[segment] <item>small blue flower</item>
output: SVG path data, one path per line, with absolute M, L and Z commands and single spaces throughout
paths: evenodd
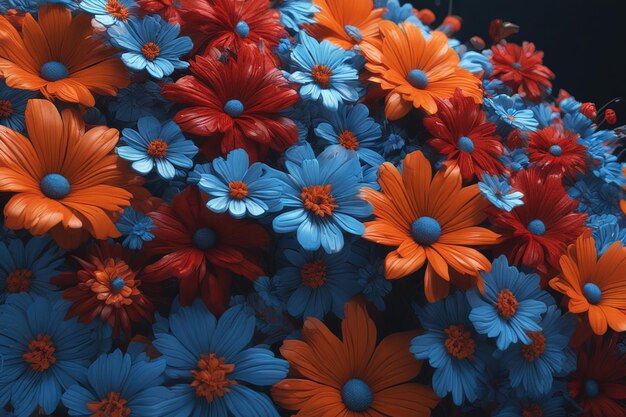
M 359 285 L 363 288 L 362 292 L 366 299 L 374 304 L 379 311 L 385 311 L 386 307 L 384 301 L 384 297 L 390 293 L 392 289 L 391 282 L 385 278 L 384 260 L 379 259 L 372 260 L 368 260 L 364 262 L 362 267 L 358 271 L 359 280 L 358 281 Z
M 568 402 L 566 396 L 567 394 L 562 390 L 554 387 L 550 392 L 537 398 L 533 398 L 517 390 L 511 390 L 512 394 L 493 415 L 493 417 L 525 417 L 530 416 L 553 417 L 566 417 L 572 414 L 568 414 L 567 409 Z
M 400 5 L 400 2 L 397 0 L 389 0 L 385 2 L 386 4 L 379 6 L 382 7 L 386 7 L 387 10 L 383 17 L 385 20 L 389 20 L 399 24 L 407 20 L 417 26 L 421 26 L 422 25 L 418 18 L 415 14 L 415 10 L 412 4 L 408 3 Z
M 165 118 L 173 103 L 165 99 L 161 94 L 161 86 L 152 80 L 143 83 L 132 83 L 129 87 L 119 90 L 117 96 L 112 99 L 108 104 L 108 111 L 112 119 L 126 123 L 135 123 L 140 117 L 151 116 L 161 119 Z
M 294 32 L 299 32 L 302 25 L 315 23 L 313 15 L 319 11 L 319 7 L 310 0 L 282 0 L 276 8 L 280 13 L 280 21 L 282 25 Z
M 559 113 L 553 111 L 552 107 L 544 103 L 543 103 L 530 107 L 535 117 L 539 124 L 537 128 L 542 129 L 551 126 L 554 122 L 560 118 Z
M 79 7 L 82 10 L 93 15 L 94 15 L 95 20 L 104 26 L 110 26 L 119 23 L 123 24 L 129 17 L 137 14 L 138 6 L 134 0 L 81 0 Z
M 459 63 L 459 66 L 468 70 L 473 74 L 482 74 L 482 78 L 488 78 L 493 71 L 493 66 L 490 61 L 489 57 L 481 53 L 473 51 L 468 51 L 463 54 Z
M 39 93 L 26 90 L 13 89 L 7 86 L 4 80 L 0 80 L 0 125 L 6 126 L 11 129 L 20 132 L 24 132 L 25 127 L 24 120 L 24 114 L 28 100 L 36 97 Z
M 592 234 L 594 238 L 598 255 L 602 255 L 611 244 L 617 241 L 621 241 L 624 246 L 626 246 L 626 228 L 621 227 L 616 216 L 609 214 L 602 215 L 590 215 L 586 224 L 592 228 Z
M 489 175 L 488 173 L 484 173 L 481 181 L 478 182 L 478 187 L 482 195 L 486 197 L 496 208 L 510 212 L 515 207 L 523 205 L 522 197 L 525 195 L 518 191 L 511 192 L 512 188 L 506 177 L 500 177 L 496 175 Z
M 510 97 L 504 94 L 501 94 L 495 97 L 484 99 L 485 110 L 493 121 L 500 121 L 506 123 L 514 128 L 518 128 L 525 131 L 536 131 L 539 124 L 535 118 L 533 111 L 523 107 L 523 104 L 517 95 Z
M 527 167 L 529 163 L 529 159 L 527 154 L 524 148 L 516 148 L 511 151 L 505 146 L 504 148 L 504 152 L 499 158 L 505 167 L 513 172 L 519 171 Z
M 586 212 L 591 215 L 594 214 L 598 215 L 605 214 L 621 215 L 621 211 L 618 205 L 620 188 L 613 184 L 607 184 L 601 179 L 592 174 L 587 174 L 571 186 L 567 191 L 569 196 L 579 200 L 578 211 Z
M 127 247 L 133 250 L 138 250 L 142 248 L 144 242 L 151 241 L 155 236 L 151 231 L 153 228 L 152 219 L 149 217 L 131 207 L 126 207 L 116 226 L 124 238 L 122 243 L 124 247 Z
M 151 116 L 138 119 L 137 125 L 138 131 L 128 128 L 123 129 L 122 133 L 121 142 L 129 146 L 119 146 L 116 151 L 121 158 L 132 161 L 132 168 L 143 175 L 150 173 L 155 167 L 160 177 L 169 180 L 173 179 L 176 174 L 176 168 L 183 169 L 190 169 L 193 165 L 192 159 L 199 151 L 192 141 L 186 140 L 181 130 L 174 121 L 162 122 Z
M 113 45 L 125 51 L 121 54 L 121 58 L 128 68 L 135 71 L 147 70 L 149 74 L 155 78 L 160 79 L 173 73 L 175 69 L 185 69 L 189 66 L 188 62 L 180 60 L 181 56 L 189 52 L 194 45 L 188 36 L 179 37 L 180 31 L 180 26 L 171 24 L 165 21 L 159 15 L 149 15 L 142 19 L 130 18 L 126 23 L 113 26 L 107 30 Z

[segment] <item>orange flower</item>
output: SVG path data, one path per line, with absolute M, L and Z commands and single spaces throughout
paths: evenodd
M 447 172 L 440 170 L 432 177 L 431 165 L 421 152 L 415 150 L 404 159 L 402 174 L 390 163 L 380 165 L 378 181 L 383 193 L 367 188 L 363 188 L 363 198 L 373 205 L 376 219 L 365 223 L 366 231 L 363 238 L 397 248 L 388 254 L 385 260 L 385 274 L 387 279 L 396 279 L 415 273 L 428 260 L 424 278 L 426 298 L 432 302 L 447 296 L 451 275 L 450 267 L 459 273 L 480 277 L 477 271 L 490 271 L 491 265 L 486 257 L 477 250 L 466 246 L 496 244 L 499 235 L 478 225 L 486 218 L 485 209 L 489 204 L 480 194 L 476 184 L 462 188 L 462 180 L 458 168 Z
M 281 407 L 291 410 L 299 410 L 297 417 L 314 417 L 335 416 L 356 417 L 360 416 L 379 417 L 389 416 L 400 417 L 428 417 L 439 400 L 430 387 L 407 382 L 417 376 L 421 369 L 421 361 L 416 361 L 409 351 L 410 340 L 418 334 L 413 331 L 393 334 L 385 338 L 376 346 L 377 331 L 364 306 L 356 301 L 351 301 L 345 304 L 345 318 L 342 322 L 343 341 L 339 340 L 320 320 L 310 317 L 306 319 L 302 332 L 302 340 L 286 340 L 280 349 L 281 353 L 289 362 L 292 375 L 298 378 L 288 378 L 276 384 L 272 390 L 272 397 Z
M 479 80 L 468 71 L 458 66 L 459 58 L 455 51 L 448 47 L 448 39 L 442 32 L 434 31 L 427 42 L 419 28 L 408 22 L 403 22 L 402 27 L 390 21 L 384 21 L 379 24 L 383 38 L 381 47 L 365 42 L 360 47 L 367 60 L 366 69 L 375 74 L 369 80 L 380 85 L 383 90 L 389 90 L 386 100 L 385 114 L 389 120 L 396 120 L 406 115 L 412 107 L 424 109 L 429 115 L 437 112 L 437 105 L 435 98 L 451 98 L 456 88 L 460 88 L 465 96 L 472 97 L 476 103 L 482 103 L 482 92 Z
M 42 100 L 29 100 L 25 113 L 26 126 L 30 141 L 20 134 L 0 125 L 0 191 L 16 193 L 4 207 L 5 225 L 12 229 L 27 228 L 33 235 L 42 235 L 49 231 L 57 242 L 64 247 L 77 245 L 76 236 L 85 231 L 99 239 L 121 236 L 112 220 L 113 216 L 122 212 L 124 206 L 129 206 L 132 194 L 124 189 L 133 176 L 127 169 L 122 170 L 118 165 L 121 161 L 116 154 L 110 154 L 118 140 L 118 130 L 102 126 L 94 127 L 85 133 L 81 125 L 82 121 L 75 111 L 67 109 L 61 115 L 50 101 Z
M 69 10 L 59 5 L 51 4 L 39 8 L 38 23 L 30 14 L 26 14 L 23 20 L 21 36 L 12 24 L 4 17 L 0 15 L 0 73 L 6 80 L 7 85 L 14 88 L 29 90 L 40 90 L 47 99 L 55 98 L 92 107 L 95 103 L 92 93 L 115 95 L 118 88 L 126 87 L 130 82 L 128 73 L 120 59 L 114 56 L 116 50 L 107 46 L 94 35 L 90 15 L 80 14 L 73 18 Z
M 380 45 L 380 33 L 379 28 L 385 10 L 382 8 L 374 9 L 373 0 L 313 0 L 320 10 L 315 16 L 316 24 L 307 27 L 307 31 L 319 41 L 328 40 L 344 49 L 350 49 L 365 42 Z
M 573 313 L 586 313 L 593 332 L 599 335 L 606 334 L 607 326 L 617 332 L 626 331 L 626 282 L 624 278 L 624 271 L 626 267 L 626 250 L 619 241 L 614 242 L 598 259 L 594 237 L 583 234 L 577 240 L 560 259 L 560 264 L 562 272 L 558 277 L 552 279 L 549 284 L 554 289 L 568 296 L 568 310 Z

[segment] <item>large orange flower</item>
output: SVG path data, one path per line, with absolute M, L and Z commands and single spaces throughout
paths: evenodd
M 613 243 L 598 259 L 594 238 L 584 233 L 577 240 L 560 259 L 562 273 L 550 281 L 550 287 L 566 295 L 568 299 L 568 310 L 573 313 L 586 313 L 590 325 L 595 334 L 602 335 L 607 332 L 607 326 L 617 332 L 626 331 L 626 281 L 623 274 L 626 269 L 626 248 L 618 241 Z
M 451 98 L 456 88 L 460 88 L 465 96 L 472 97 L 476 103 L 482 103 L 482 91 L 480 87 L 480 80 L 459 66 L 459 57 L 448 45 L 448 39 L 442 32 L 434 31 L 429 40 L 425 39 L 420 29 L 411 23 L 403 22 L 402 27 L 390 21 L 384 21 L 379 24 L 383 38 L 381 47 L 365 42 L 360 47 L 367 59 L 366 69 L 375 74 L 369 80 L 380 85 L 382 89 L 387 91 L 385 114 L 389 120 L 396 120 L 406 115 L 412 107 L 421 108 L 429 114 L 437 113 L 437 105 L 435 98 Z
M 39 7 L 38 22 L 29 14 L 25 15 L 22 25 L 21 37 L 13 25 L 4 17 L 0 15 L 0 73 L 6 80 L 7 85 L 14 88 L 29 90 L 40 90 L 45 97 L 50 99 L 55 98 L 92 107 L 95 103 L 92 93 L 115 95 L 118 88 L 126 87 L 129 83 L 128 72 L 119 58 L 115 56 L 116 50 L 105 45 L 94 33 L 91 24 L 91 15 L 80 14 L 73 18 L 70 11 L 62 6 L 54 4 Z
M 418 334 L 414 331 L 392 334 L 384 339 L 376 346 L 377 331 L 374 324 L 363 305 L 353 300 L 345 304 L 345 318 L 342 322 L 343 342 L 338 338 L 319 320 L 311 317 L 306 319 L 302 332 L 302 340 L 286 340 L 280 349 L 281 353 L 290 363 L 290 371 L 295 378 L 286 379 L 273 386 L 272 395 L 277 404 L 289 410 L 298 410 L 297 417 L 319 417 L 332 416 L 355 417 L 428 417 L 439 400 L 430 387 L 408 382 L 417 376 L 421 369 L 421 361 L 416 361 L 409 351 L 410 340 Z
M 75 111 L 66 108 L 61 115 L 50 101 L 42 100 L 29 100 L 25 113 L 26 127 L 30 140 L 7 127 L 0 126 L 0 191 L 16 193 L 4 207 L 5 225 L 12 229 L 28 229 L 33 235 L 41 235 L 49 231 L 62 247 L 76 246 L 82 230 L 99 239 L 121 236 L 111 218 L 123 211 L 123 207 L 129 205 L 132 194 L 124 189 L 133 178 L 128 169 L 117 165 L 124 162 L 111 152 L 118 141 L 118 130 L 102 126 L 95 127 L 84 133 L 81 125 L 82 121 Z
M 401 175 L 391 163 L 383 163 L 379 169 L 379 183 L 383 193 L 367 188 L 363 188 L 363 198 L 373 205 L 376 219 L 365 223 L 366 231 L 363 238 L 397 248 L 388 254 L 385 260 L 385 274 L 387 279 L 395 279 L 407 276 L 417 271 L 428 261 L 424 278 L 425 293 L 428 300 L 433 302 L 447 295 L 451 276 L 450 267 L 459 273 L 479 277 L 478 271 L 490 271 L 491 265 L 487 258 L 477 250 L 468 246 L 496 244 L 499 235 L 485 228 L 476 226 L 486 219 L 485 209 L 489 204 L 480 194 L 476 184 L 462 188 L 462 180 L 458 168 L 450 171 L 439 170 L 433 177 L 430 164 L 420 151 L 415 151 L 405 157 Z

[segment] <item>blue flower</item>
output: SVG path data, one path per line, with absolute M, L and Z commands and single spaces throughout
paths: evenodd
M 480 391 L 480 386 L 486 385 L 485 374 L 486 365 L 490 352 L 488 345 L 484 344 L 475 331 L 469 319 L 470 307 L 464 294 L 460 292 L 455 292 L 446 298 L 428 305 L 424 308 L 416 308 L 424 333 L 416 337 L 411 341 L 410 350 L 417 359 L 423 360 L 428 359 L 431 366 L 435 369 L 432 382 L 433 389 L 441 399 L 451 392 L 453 401 L 457 405 L 461 405 L 466 397 L 469 402 L 475 402 Z
M 358 283 L 363 289 L 362 292 L 366 299 L 374 304 L 379 311 L 385 311 L 386 307 L 384 301 L 384 297 L 391 292 L 392 288 L 391 282 L 385 278 L 385 274 L 384 261 L 380 259 L 375 259 L 373 260 L 366 260 L 358 271 L 359 278 Z
M 518 128 L 525 131 L 536 131 L 539 124 L 535 118 L 532 110 L 523 108 L 523 104 L 517 95 L 510 97 L 504 94 L 501 94 L 495 97 L 484 99 L 485 110 L 493 121 L 500 121 L 506 123 L 514 128 Z
M 97 344 L 93 343 L 92 327 L 78 323 L 76 318 L 65 320 L 68 304 L 61 300 L 53 301 L 26 293 L 9 296 L 6 303 L 0 306 L 0 355 L 3 365 L 0 377 L 0 407 L 4 407 L 10 399 L 17 417 L 28 417 L 40 406 L 45 414 L 52 414 L 57 407 L 64 390 L 75 383 L 84 383 L 87 376 L 87 367 L 92 359 L 97 353 Z
M 382 136 L 382 131 L 380 126 L 370 117 L 368 108 L 362 104 L 358 104 L 354 106 L 340 106 L 338 111 L 329 112 L 327 111 L 321 121 L 314 130 L 317 136 L 326 142 L 331 144 L 330 148 L 342 147 L 346 149 L 355 151 L 361 160 L 373 167 L 377 167 L 384 162 L 383 157 L 379 154 Z
M 582 103 L 578 101 L 573 97 L 567 97 L 560 101 L 559 106 L 560 109 L 565 113 L 569 113 L 571 114 L 578 113 L 582 104 Z
M 481 181 L 478 182 L 478 187 L 482 195 L 488 199 L 496 208 L 510 212 L 515 207 L 523 205 L 522 197 L 525 195 L 518 191 L 511 192 L 512 188 L 506 177 L 500 177 L 496 175 L 489 175 L 488 173 L 484 173 Z
M 284 194 L 282 198 L 283 205 L 287 210 L 273 220 L 274 232 L 285 233 L 297 232 L 298 242 L 307 250 L 316 250 L 322 247 L 327 253 L 335 253 L 341 250 L 344 245 L 343 232 L 359 236 L 364 233 L 365 227 L 358 219 L 368 217 L 372 212 L 371 205 L 359 197 L 362 180 L 362 170 L 355 152 L 341 149 L 327 149 L 316 158 L 309 146 L 294 146 L 286 151 L 288 176 L 280 179 L 285 185 Z M 297 162 L 292 158 L 298 158 Z
M 345 50 L 326 40 L 319 43 L 302 30 L 299 34 L 300 42 L 294 49 L 291 56 L 296 71 L 287 77 L 290 81 L 300 85 L 299 93 L 302 99 L 306 101 L 321 102 L 324 107 L 330 110 L 337 110 L 340 103 L 352 103 L 358 101 L 360 88 L 358 80 L 358 72 L 349 62 L 354 57 L 354 52 Z
M 52 298 L 57 295 L 58 288 L 49 281 L 62 272 L 62 267 L 64 263 L 64 252 L 48 237 L 32 237 L 25 245 L 22 240 L 16 239 L 7 244 L 0 242 L 0 303 L 4 302 L 9 294 L 14 293 L 28 292 L 33 294 Z
M 137 125 L 138 131 L 126 127 L 122 132 L 121 142 L 129 146 L 119 146 L 116 151 L 121 158 L 132 161 L 132 168 L 143 175 L 150 173 L 155 167 L 160 177 L 169 180 L 173 179 L 176 174 L 176 168 L 183 169 L 190 169 L 193 165 L 192 158 L 197 154 L 198 149 L 192 142 L 186 139 L 178 125 L 173 120 L 162 123 L 151 115 L 138 120 Z
M 133 359 L 130 354 L 123 354 L 119 349 L 110 354 L 103 354 L 93 363 L 89 366 L 86 384 L 71 386 L 62 397 L 62 402 L 68 408 L 70 416 L 91 416 L 95 413 L 92 407 L 97 405 L 99 410 L 107 410 L 112 415 L 127 416 L 156 417 L 163 416 L 162 402 L 168 398 L 170 394 L 167 388 L 160 386 L 164 380 L 163 374 L 166 366 L 166 360 L 162 357 L 150 361 L 144 352 Z
M 112 99 L 108 104 L 108 112 L 111 113 L 111 118 L 121 122 L 130 123 L 135 123 L 140 117 L 151 116 L 161 119 L 165 118 L 168 111 L 172 107 L 173 103 L 165 99 L 161 94 L 161 86 L 153 81 L 150 80 L 144 83 L 132 83 L 129 87 L 119 90 L 117 96 Z
M 579 200 L 578 211 L 583 211 L 589 214 L 607 214 L 620 215 L 621 211 L 618 205 L 620 189 L 613 184 L 607 184 L 601 179 L 591 174 L 587 174 L 571 186 L 567 191 L 569 196 Z
M 269 212 L 274 212 L 282 209 L 281 195 L 283 191 L 282 183 L 276 179 L 270 168 L 263 163 L 257 162 L 249 166 L 249 157 L 244 149 L 236 149 L 228 153 L 227 158 L 215 158 L 212 163 L 214 173 L 200 174 L 199 188 L 210 196 L 206 204 L 207 208 L 217 213 L 224 213 L 228 211 L 232 217 L 241 218 L 248 216 L 257 217 Z
M 155 329 L 154 345 L 163 355 L 167 363 L 166 377 L 175 383 L 171 388 L 173 396 L 163 403 L 164 415 L 171 417 L 204 416 L 236 416 L 279 417 L 278 413 L 269 397 L 263 393 L 256 391 L 255 387 L 271 386 L 287 376 L 288 362 L 274 356 L 273 352 L 263 346 L 249 347 L 255 328 L 255 318 L 241 305 L 230 307 L 218 321 L 199 299 L 189 307 L 184 307 L 171 314 L 169 320 L 170 332 L 164 333 Z
M 481 53 L 473 51 L 468 51 L 463 54 L 459 63 L 459 66 L 468 70 L 473 74 L 482 74 L 482 78 L 488 78 L 493 71 L 493 66 L 490 61 L 489 57 Z
M 617 241 L 621 241 L 624 246 L 626 246 L 626 228 L 621 227 L 616 216 L 609 214 L 605 214 L 603 215 L 590 215 L 586 224 L 592 228 L 592 234 L 594 238 L 597 252 L 598 250 L 598 255 L 602 255 L 611 244 Z
M 389 0 L 384 3 L 387 3 L 379 7 L 386 7 L 387 10 L 383 17 L 385 20 L 389 20 L 399 24 L 405 21 L 409 21 L 410 22 L 417 26 L 422 26 L 421 22 L 415 14 L 415 10 L 411 4 L 407 3 L 400 5 L 400 2 L 397 0 Z
M 568 403 L 565 394 L 562 390 L 553 388 L 550 392 L 537 398 L 533 398 L 520 392 L 519 390 L 511 390 L 513 395 L 505 401 L 501 407 L 494 412 L 493 417 L 525 417 L 530 416 L 553 417 L 566 417 L 570 415 L 567 411 L 567 407 Z
M 551 126 L 560 116 L 558 112 L 554 112 L 551 106 L 543 103 L 530 107 L 535 117 L 539 124 L 537 128 L 542 129 Z
M 20 132 L 24 132 L 25 127 L 24 120 L 25 120 L 24 115 L 26 105 L 29 99 L 36 97 L 39 93 L 26 90 L 13 89 L 7 86 L 4 80 L 0 80 L 0 125 L 6 126 L 11 129 Z
M 129 17 L 137 14 L 138 6 L 134 0 L 81 0 L 79 7 L 82 10 L 93 15 L 96 21 L 105 26 L 110 26 L 118 23 L 123 24 Z
M 151 241 L 155 236 L 151 231 L 153 228 L 152 219 L 149 217 L 131 207 L 126 207 L 116 226 L 124 238 L 122 243 L 124 247 L 128 247 L 133 250 L 138 250 L 142 248 L 144 242 Z
M 147 70 L 149 74 L 155 78 L 160 79 L 173 73 L 175 69 L 185 69 L 189 66 L 188 62 L 180 60 L 180 56 L 184 55 L 192 49 L 193 45 L 191 39 L 185 36 L 179 38 L 180 26 L 171 24 L 165 21 L 159 15 L 149 15 L 142 19 L 130 18 L 126 23 L 113 26 L 107 30 L 113 45 L 125 51 L 121 54 L 121 58 L 128 68 L 137 71 Z
M 300 25 L 316 23 L 312 16 L 319 11 L 319 7 L 310 0 L 282 0 L 276 8 L 280 13 L 280 21 L 282 25 L 294 32 L 300 32 Z
M 513 343 L 520 341 L 525 344 L 530 344 L 531 340 L 526 333 L 530 331 L 540 331 L 541 327 L 537 324 L 540 320 L 542 315 L 547 309 L 546 302 L 553 304 L 548 293 L 539 289 L 540 280 L 539 276 L 535 274 L 526 275 L 513 266 L 509 266 L 505 256 L 502 255 L 493 261 L 491 271 L 487 273 L 481 272 L 484 283 L 484 292 L 482 296 L 475 287 L 466 294 L 472 308 L 469 317 L 478 333 L 485 334 L 491 338 L 497 337 L 496 342 L 498 349 L 505 350 Z
M 10 9 L 14 9 L 21 12 L 25 12 L 35 14 L 38 12 L 38 8 L 49 3 L 56 4 L 60 4 L 72 10 L 76 9 L 78 5 L 76 0 L 0 0 L 0 12 L 4 14 Z
M 524 148 L 517 148 L 511 151 L 505 146 L 504 148 L 504 152 L 499 158 L 506 168 L 514 172 L 520 171 L 524 168 L 529 165 L 529 159 Z

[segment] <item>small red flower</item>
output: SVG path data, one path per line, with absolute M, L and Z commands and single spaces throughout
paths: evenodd
M 617 117 L 616 112 L 612 109 L 606 109 L 605 114 L 605 119 L 608 124 L 613 125 L 617 122 Z
M 567 178 L 571 179 L 575 177 L 577 173 L 584 173 L 587 167 L 586 156 L 586 147 L 577 143 L 578 135 L 561 127 L 552 126 L 531 133 L 527 148 L 531 165 L 534 166 L 548 174 L 564 175 Z
M 494 67 L 492 77 L 500 80 L 522 96 L 534 102 L 539 102 L 543 93 L 552 86 L 550 79 L 554 78 L 554 73 L 548 68 L 542 64 L 543 56 L 543 51 L 536 51 L 534 43 L 524 42 L 521 48 L 518 44 L 502 42 L 492 47 L 493 54 L 491 60 Z
M 423 119 L 426 128 L 433 137 L 426 142 L 441 154 L 448 158 L 444 163 L 448 168 L 459 167 L 464 180 L 468 182 L 476 176 L 481 179 L 484 171 L 492 175 L 504 172 L 505 168 L 498 159 L 502 154 L 504 149 L 496 132 L 496 124 L 486 121 L 486 117 L 480 106 L 475 104 L 472 98 L 463 96 L 460 89 L 457 89 L 451 99 L 437 99 L 437 107 L 438 111 L 434 116 Z
M 586 117 L 592 120 L 595 120 L 597 116 L 597 110 L 595 104 L 590 102 L 586 102 L 581 104 L 580 109 L 580 113 L 581 113 Z

